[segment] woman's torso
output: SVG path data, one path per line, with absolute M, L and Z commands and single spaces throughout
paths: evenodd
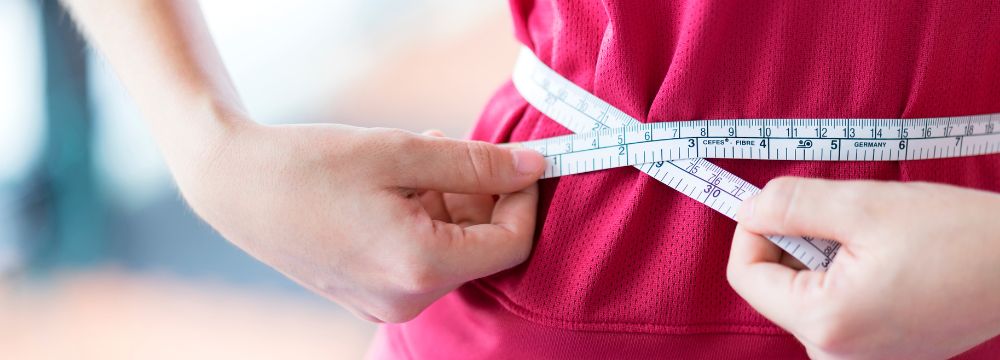
M 993 1 L 942 1 L 920 2 L 846 1 L 819 2 L 768 1 L 511 0 L 517 38 L 563 76 L 643 122 L 733 118 L 916 118 L 1000 112 L 1000 3 Z M 424 358 L 625 357 L 743 358 L 806 357 L 795 339 L 756 313 L 728 287 L 724 273 L 734 222 L 631 167 L 542 181 L 536 245 L 529 260 L 516 268 L 470 283 L 442 299 L 409 324 L 385 326 L 383 334 L 396 355 Z M 718 160 L 713 162 L 758 186 L 779 175 L 940 182 L 1000 192 L 1000 155 L 905 162 L 819 162 Z M 472 137 L 493 142 L 521 141 L 570 133 L 526 104 L 509 83 L 490 101 Z M 994 340 L 966 356 L 1000 356 L 1000 345 Z

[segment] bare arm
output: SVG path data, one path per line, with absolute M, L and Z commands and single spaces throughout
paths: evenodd
M 212 42 L 196 2 L 182 0 L 65 0 L 88 36 L 106 56 L 138 104 L 149 123 L 184 196 L 197 213 L 234 244 L 308 288 L 346 306 L 364 318 L 383 321 L 405 321 L 460 284 L 513 266 L 526 259 L 532 243 L 537 197 L 535 182 L 543 171 L 544 161 L 538 153 L 476 142 L 452 140 L 388 129 L 365 129 L 332 124 L 271 126 L 258 125 L 247 115 Z
M 184 184 L 194 170 L 186 166 L 213 152 L 215 146 L 224 142 L 228 132 L 241 125 L 246 119 L 244 108 L 216 49 L 196 1 L 174 0 L 64 0 L 71 13 L 91 41 L 106 57 L 129 91 L 152 128 L 155 137 L 176 177 Z

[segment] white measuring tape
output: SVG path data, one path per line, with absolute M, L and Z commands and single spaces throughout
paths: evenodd
M 571 82 L 540 61 L 530 49 L 522 48 L 514 70 L 513 81 L 518 91 L 531 105 L 576 134 L 511 144 L 536 150 L 546 157 L 548 166 L 543 177 L 548 178 L 626 166 L 633 166 L 686 195 L 733 219 L 743 201 L 760 191 L 757 187 L 709 162 L 703 158 L 838 161 L 891 161 L 929 159 L 1000 153 L 1000 114 L 920 119 L 746 119 L 685 121 L 644 124 Z M 827 270 L 841 245 L 833 241 L 804 237 L 773 235 L 768 239 L 813 270 Z

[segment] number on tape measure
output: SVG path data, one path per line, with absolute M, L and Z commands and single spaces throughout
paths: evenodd
M 1000 114 L 920 119 L 754 119 L 702 120 L 644 124 L 569 81 L 543 63 L 529 49 L 523 48 L 514 70 L 513 81 L 520 94 L 534 107 L 576 134 L 520 143 L 515 145 L 538 150 L 550 163 L 543 177 L 555 177 L 626 166 L 633 166 L 690 197 L 732 218 L 742 201 L 760 190 L 751 184 L 703 159 L 706 158 L 830 161 L 892 161 L 943 158 L 1000 153 L 1000 132 L 995 131 Z M 826 270 L 840 247 L 836 242 L 820 239 L 771 235 L 770 240 L 813 270 Z

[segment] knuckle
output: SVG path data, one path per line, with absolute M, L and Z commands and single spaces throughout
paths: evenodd
M 885 189 L 880 183 L 872 181 L 860 181 L 851 183 L 853 185 L 842 187 L 836 196 L 844 198 L 847 203 L 854 205 L 863 205 L 869 203 L 873 203 L 873 200 L 885 195 L 889 195 L 884 191 Z
M 390 323 L 403 323 L 411 320 L 415 318 L 424 310 L 424 306 L 417 306 L 408 301 L 400 300 L 394 300 L 392 301 L 388 301 L 379 309 L 372 312 L 372 316 L 373 316 L 383 322 Z
M 490 273 L 497 272 L 512 268 L 525 262 L 530 255 L 530 246 L 525 246 L 517 244 L 519 245 L 512 245 L 507 249 L 494 249 L 499 255 L 497 256 L 495 265 L 490 267 Z
M 424 258 L 404 261 L 395 271 L 396 273 L 393 277 L 393 287 L 399 292 L 403 294 L 416 295 L 429 293 L 441 288 L 443 283 L 442 276 L 439 271 Z
M 877 201 L 881 196 L 886 195 L 881 187 L 875 185 L 870 183 L 860 183 L 855 186 L 845 187 L 835 195 L 843 206 L 850 208 L 853 212 L 852 220 L 859 226 L 866 224 L 873 219 L 878 219 L 886 210 L 885 206 L 894 202 Z
M 533 241 L 532 235 L 527 235 L 524 241 L 515 242 L 516 249 L 513 258 L 513 263 L 511 267 L 515 266 L 524 262 L 530 257 L 532 249 Z
M 833 304 L 825 308 L 827 309 L 815 319 L 814 326 L 805 331 L 803 335 L 816 349 L 828 354 L 832 354 L 848 352 L 854 346 L 857 332 L 851 325 L 849 313 L 845 313 L 839 305 Z
M 786 192 L 790 189 L 798 185 L 795 185 L 802 179 L 795 177 L 783 176 L 774 179 L 770 181 L 766 184 L 765 189 L 777 193 Z
M 418 139 L 415 135 L 407 131 L 399 129 L 381 129 L 382 134 L 380 136 L 386 143 L 387 147 L 397 150 L 404 150 L 413 147 Z
M 372 140 L 374 146 L 369 146 L 369 151 L 375 151 L 379 158 L 392 161 L 402 161 L 402 156 L 417 147 L 420 140 L 416 135 L 404 130 L 396 129 L 373 129 L 374 133 Z
M 779 224 L 786 225 L 797 203 L 801 201 L 798 197 L 798 191 L 803 179 L 791 177 L 780 177 L 769 182 L 765 187 L 762 198 L 760 200 L 760 211 L 764 217 Z
M 824 326 L 806 336 L 811 339 L 810 340 L 813 346 L 825 353 L 837 353 L 842 352 L 848 348 L 848 336 L 841 328 L 833 326 Z
M 422 141 L 417 135 L 400 129 L 372 129 L 371 137 L 364 142 L 366 158 L 373 161 L 374 166 L 368 167 L 378 171 L 371 176 L 380 177 L 390 173 L 394 176 L 407 178 L 413 175 L 407 171 L 408 165 L 415 159 L 409 154 L 415 154 Z M 387 169 L 393 169 L 398 171 L 384 171 Z

